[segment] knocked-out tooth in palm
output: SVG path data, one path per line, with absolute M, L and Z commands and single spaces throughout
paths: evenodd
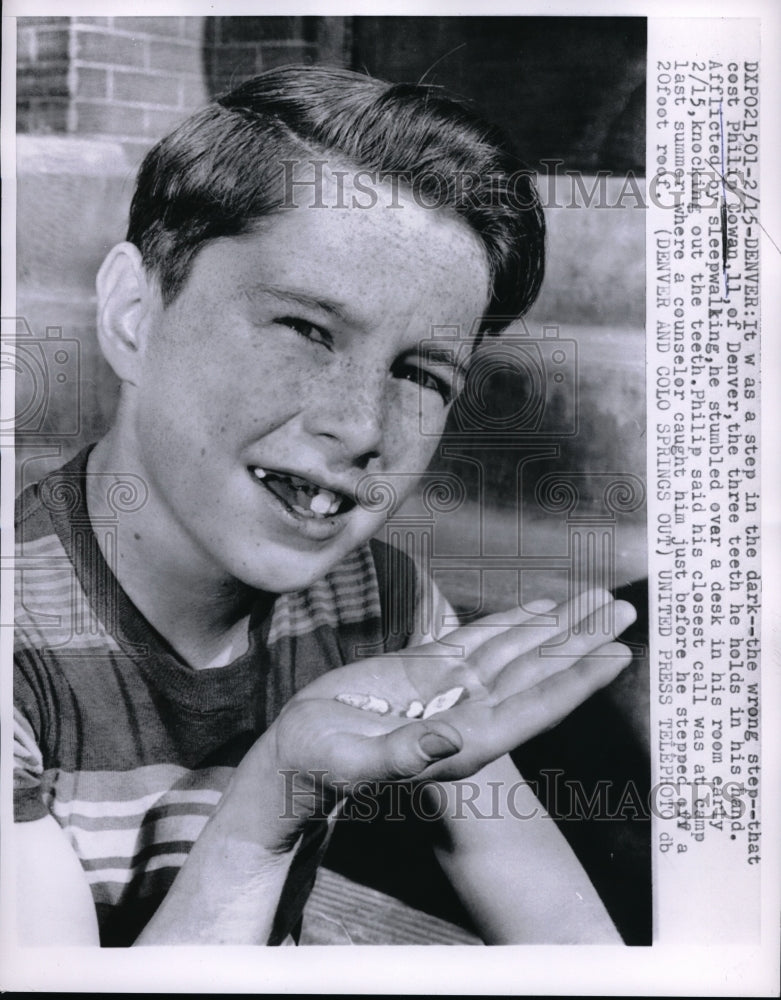
M 267 474 L 265 470 L 259 467 L 255 467 L 253 470 L 254 475 L 259 479 L 265 479 Z
M 364 708 L 369 700 L 369 696 L 364 694 L 342 693 L 335 696 L 335 700 L 348 706 L 361 709 Z
M 341 693 L 335 696 L 335 700 L 352 707 L 382 715 L 387 714 L 390 710 L 390 704 L 386 699 L 372 695 L 352 693 Z
M 426 719 L 433 715 L 444 711 L 454 706 L 459 700 L 464 692 L 464 687 L 455 687 L 439 694 L 429 701 L 423 712 L 422 718 Z
M 413 700 L 409 705 L 405 713 L 405 717 L 413 719 L 418 718 L 422 716 L 425 708 L 422 702 L 418 700 Z

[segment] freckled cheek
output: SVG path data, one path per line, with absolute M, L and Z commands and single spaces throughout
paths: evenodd
M 193 405 L 201 414 L 204 420 L 220 435 L 248 432 L 254 434 L 268 431 L 290 419 L 300 408 L 307 395 L 308 380 L 306 374 L 291 366 L 248 364 L 245 358 L 242 363 L 222 365 L 219 378 L 210 377 L 193 380 Z
M 424 471 L 435 451 L 439 438 L 437 433 L 424 433 L 424 427 L 427 432 L 430 421 L 422 419 L 418 410 L 409 408 L 397 412 L 385 422 L 384 435 L 384 451 L 388 467 L 407 473 L 419 473 Z

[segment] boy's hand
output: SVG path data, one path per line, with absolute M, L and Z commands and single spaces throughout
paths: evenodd
M 630 650 L 612 640 L 634 621 L 635 611 L 627 602 L 615 602 L 608 592 L 596 591 L 560 605 L 547 601 L 496 614 L 450 632 L 440 641 L 410 648 L 402 653 L 370 658 L 326 673 L 293 697 L 266 735 L 279 770 L 300 772 L 300 784 L 306 788 L 310 772 L 326 772 L 319 785 L 327 799 L 329 787 L 345 792 L 360 781 L 412 779 L 461 780 L 561 720 L 597 690 L 610 682 L 631 660 Z M 454 707 L 423 720 L 404 717 L 412 701 L 428 703 L 436 694 L 460 686 L 466 690 Z M 335 699 L 342 694 L 372 695 L 389 703 L 390 711 L 383 714 L 347 705 Z
M 559 721 L 630 662 L 629 649 L 611 640 L 634 620 L 634 609 L 604 592 L 595 592 L 556 607 L 548 601 L 492 616 L 453 631 L 438 642 L 408 648 L 402 653 L 371 658 L 328 672 L 294 696 L 276 720 L 247 753 L 163 903 L 136 943 L 255 943 L 269 940 L 284 886 L 295 896 L 301 879 L 291 873 L 290 865 L 300 864 L 304 872 L 317 861 L 312 854 L 324 833 L 322 827 L 309 827 L 309 819 L 322 819 L 361 781 L 462 779 Z M 404 714 L 411 701 L 428 702 L 439 693 L 459 686 L 466 690 L 458 704 L 426 719 L 407 719 Z M 336 701 L 343 694 L 366 694 L 387 700 L 391 710 L 382 715 Z M 288 915 L 297 909 L 292 897 L 282 909 Z M 302 843 L 308 832 L 317 834 L 313 843 Z

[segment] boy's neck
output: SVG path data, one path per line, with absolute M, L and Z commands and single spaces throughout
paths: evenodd
M 195 559 L 187 559 L 188 552 L 162 525 L 151 502 L 134 511 L 122 514 L 117 521 L 115 554 L 103 551 L 102 533 L 96 533 L 102 551 L 123 590 L 147 620 L 194 669 L 225 666 L 247 650 L 249 613 L 263 595 Z M 105 477 L 135 470 L 110 432 L 95 447 L 89 457 L 87 472 L 87 508 L 93 522 L 107 511 L 105 491 L 97 484 L 106 482 Z

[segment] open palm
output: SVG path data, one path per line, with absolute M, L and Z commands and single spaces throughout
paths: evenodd
M 326 773 L 325 782 L 348 787 L 365 780 L 387 781 L 406 778 L 452 780 L 468 777 L 487 764 L 559 722 L 598 689 L 610 682 L 632 659 L 628 648 L 612 640 L 634 621 L 635 611 L 627 602 L 615 602 L 608 592 L 594 591 L 557 606 L 550 601 L 493 615 L 452 631 L 439 641 L 360 661 L 329 672 L 300 691 L 288 704 L 273 727 L 279 767 Z M 443 691 L 459 687 L 465 689 L 456 705 L 426 719 L 405 717 L 406 708 L 414 701 L 426 704 Z M 344 694 L 373 696 L 388 703 L 385 714 L 345 704 L 336 698 Z

